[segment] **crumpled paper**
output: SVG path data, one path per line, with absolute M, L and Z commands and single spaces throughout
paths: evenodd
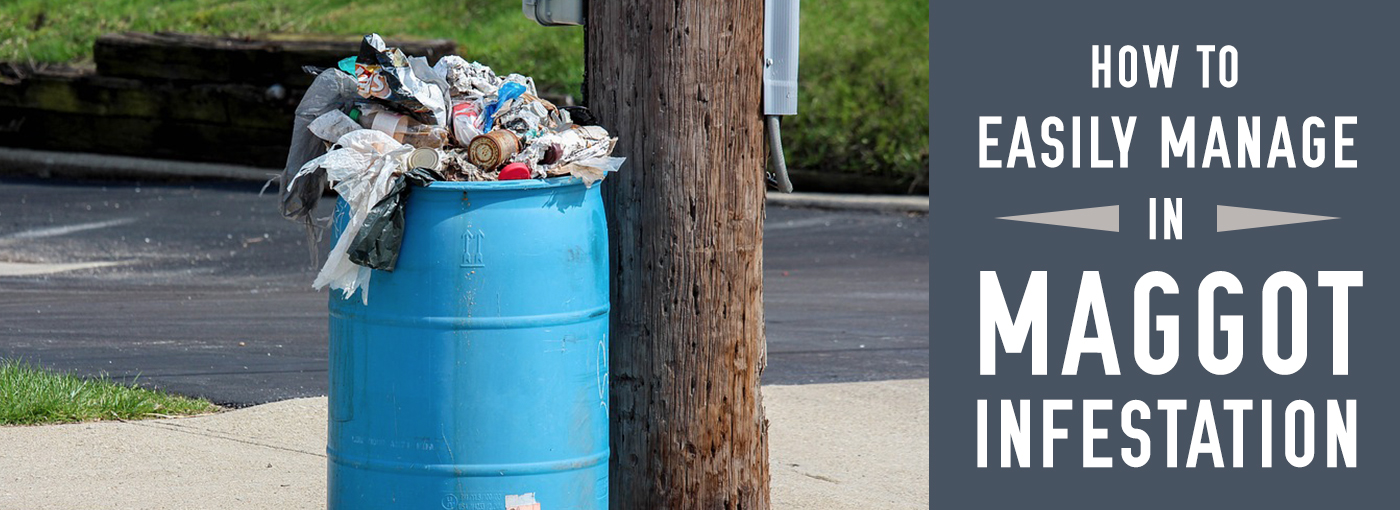
M 527 101 L 516 99 L 504 109 L 499 110 L 494 123 L 501 128 L 509 130 L 526 139 L 526 144 L 532 138 L 539 134 L 543 123 L 548 119 L 548 112 L 543 104 L 538 101 Z
M 494 93 L 502 83 L 502 79 L 497 76 L 491 68 L 476 62 L 468 62 L 459 56 L 450 55 L 442 58 L 433 66 L 433 70 L 447 82 L 448 86 L 451 98 L 472 101 L 478 100 Z
M 568 113 L 555 107 L 552 103 L 532 95 L 525 93 L 515 98 L 502 102 L 494 115 L 495 126 L 510 130 L 523 138 L 525 143 L 529 144 L 542 135 L 568 125 L 570 121 Z
M 551 145 L 560 146 L 558 135 L 551 133 L 538 137 L 531 143 L 527 145 L 519 152 L 511 157 L 509 161 L 524 163 L 530 168 L 532 178 L 543 178 L 547 176 L 549 169 L 557 165 L 561 161 L 556 161 L 552 164 L 541 163 Z
M 541 136 L 515 156 L 512 161 L 526 162 L 534 172 L 538 171 L 542 173 L 541 177 L 553 177 L 570 175 L 581 178 L 587 187 L 604 178 L 608 172 L 616 172 L 624 162 L 626 158 L 610 156 L 615 147 L 617 139 L 609 137 L 605 129 L 594 126 L 589 127 L 576 127 L 555 133 L 549 133 Z M 557 162 L 547 165 L 539 163 L 551 145 L 559 147 L 563 152 Z
M 467 152 L 462 149 L 445 150 L 442 164 L 444 180 L 455 181 L 493 181 L 497 180 L 496 174 L 485 171 L 471 163 Z

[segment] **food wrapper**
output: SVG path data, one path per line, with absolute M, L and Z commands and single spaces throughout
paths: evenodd
M 422 122 L 444 126 L 447 121 L 447 85 L 426 63 L 425 58 L 409 59 L 397 48 L 387 48 L 378 34 L 371 34 L 365 37 L 355 64 L 355 76 L 358 86 L 358 92 L 361 97 L 374 98 L 409 113 Z M 436 85 L 433 81 L 443 82 Z

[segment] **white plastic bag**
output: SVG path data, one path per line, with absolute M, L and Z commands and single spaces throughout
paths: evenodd
M 333 188 L 350 207 L 350 217 L 313 284 L 318 290 L 327 286 L 342 291 L 346 299 L 356 291 L 360 289 L 363 302 L 367 304 L 371 270 L 351 262 L 347 254 L 349 246 L 371 210 L 390 190 L 395 172 L 405 166 L 408 155 L 415 149 L 410 145 L 400 143 L 382 132 L 362 129 L 346 133 L 337 142 L 341 147 L 305 164 L 293 180 L 315 173 L 318 168 L 323 169 Z

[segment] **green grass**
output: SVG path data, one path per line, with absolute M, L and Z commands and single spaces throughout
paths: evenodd
M 124 31 L 168 31 L 245 36 L 275 33 L 354 35 L 376 32 L 387 37 L 448 38 L 457 41 L 460 55 L 503 70 L 533 76 L 542 89 L 581 97 L 583 70 L 583 30 L 577 27 L 539 27 L 523 17 L 517 0 L 404 0 L 382 1 L 315 0 L 292 2 L 273 0 L 92 0 L 78 3 L 66 0 L 12 0 L 0 3 L 0 60 L 50 62 L 91 59 L 91 42 L 102 33 Z M 928 9 L 925 0 L 807 0 L 802 3 L 799 115 L 784 120 L 784 140 L 788 164 L 794 168 L 882 175 L 911 179 L 926 172 L 928 156 L 928 45 Z
M 0 425 L 30 425 L 118 419 L 129 420 L 208 413 L 217 410 L 216 406 L 204 399 L 193 399 L 116 383 L 107 378 L 86 379 L 71 375 L 49 372 L 20 360 L 0 360 Z
M 578 28 L 543 29 L 522 17 L 519 3 L 509 0 L 401 0 L 387 1 L 309 0 L 294 2 L 275 0 L 89 0 L 81 3 L 64 0 L 14 0 L 0 4 L 0 60 L 32 60 L 46 62 L 91 59 L 91 43 L 102 33 L 129 31 L 168 31 L 238 36 L 256 36 L 269 33 L 356 35 L 377 32 L 386 37 L 449 38 L 458 42 L 460 54 L 469 59 L 534 76 L 539 84 L 550 84 L 552 89 L 577 95 L 582 79 L 582 30 Z

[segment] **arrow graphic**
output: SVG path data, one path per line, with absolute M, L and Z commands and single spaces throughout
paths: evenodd
M 1217 232 L 1221 232 L 1320 221 L 1337 219 L 1339 218 L 1286 212 L 1217 205 Z
M 1119 205 L 1049 212 L 1003 217 L 998 219 L 1097 230 L 1119 232 Z

